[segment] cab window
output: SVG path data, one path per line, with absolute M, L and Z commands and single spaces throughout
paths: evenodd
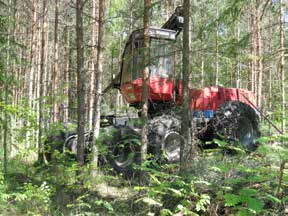
M 126 48 L 124 52 L 123 61 L 122 75 L 121 80 L 122 83 L 126 83 L 131 81 L 132 64 L 132 57 L 131 42 Z
M 174 50 L 171 42 L 166 40 L 156 39 L 151 38 L 150 53 L 150 77 L 171 78 L 173 75 L 174 71 L 173 50 Z

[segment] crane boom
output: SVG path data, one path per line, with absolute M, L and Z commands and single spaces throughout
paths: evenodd
M 161 28 L 164 29 L 168 29 L 173 30 L 177 32 L 177 35 L 182 31 L 183 27 L 184 20 L 183 15 L 183 10 L 182 6 L 178 6 L 175 10 L 174 12 L 171 16 Z

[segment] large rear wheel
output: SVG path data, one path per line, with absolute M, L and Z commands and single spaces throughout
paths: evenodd
M 228 101 L 220 106 L 216 111 L 214 117 L 212 121 L 212 127 L 216 137 L 218 138 L 225 139 L 238 142 L 244 146 L 247 150 L 252 151 L 256 149 L 257 145 L 257 140 L 260 136 L 259 125 L 259 117 L 253 108 L 252 108 L 246 104 L 239 101 Z

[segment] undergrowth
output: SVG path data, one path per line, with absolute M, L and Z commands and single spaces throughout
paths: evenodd
M 284 215 L 287 210 L 288 196 L 288 172 L 285 168 L 285 163 L 288 159 L 288 152 L 285 142 L 287 143 L 287 136 L 274 136 L 260 139 L 261 145 L 254 153 L 245 153 L 242 149 L 233 154 L 228 154 L 221 148 L 201 152 L 196 159 L 190 160 L 184 171 L 180 172 L 179 164 L 158 164 L 152 160 L 145 163 L 142 167 L 138 167 L 139 171 L 137 176 L 132 179 L 126 179 L 116 173 L 108 166 L 101 166 L 95 178 L 91 174 L 92 164 L 79 168 L 76 162 L 56 152 L 54 161 L 48 164 L 34 164 L 25 159 L 24 153 L 10 160 L 8 166 L 8 173 L 5 180 L 2 171 L 0 175 L 0 214 L 5 215 L 159 215 L 163 216 L 176 215 Z

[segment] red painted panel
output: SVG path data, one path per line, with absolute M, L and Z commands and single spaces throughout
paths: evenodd
M 155 101 L 163 102 L 166 101 L 170 101 L 173 99 L 173 95 L 174 83 L 172 80 L 165 78 L 150 77 L 148 84 L 149 88 L 149 99 Z M 122 84 L 120 90 L 121 88 L 121 92 L 124 96 L 126 101 L 131 104 L 141 102 L 142 92 L 142 78 L 139 78 L 128 83 Z
M 206 87 L 202 89 L 190 89 L 190 110 L 211 110 L 215 111 L 220 105 L 227 101 L 239 100 L 251 106 L 252 107 L 256 107 L 256 102 L 254 93 L 250 91 L 242 89 L 230 88 L 225 88 L 217 86 L 210 87 Z M 151 77 L 148 83 L 149 89 L 149 99 L 158 102 L 170 101 L 174 99 L 173 98 L 174 83 L 171 79 L 163 78 Z M 140 78 L 127 83 L 121 85 L 121 91 L 125 98 L 128 103 L 132 104 L 141 102 L 142 92 L 142 79 Z M 181 106 L 183 94 L 182 91 L 183 91 L 182 82 L 180 81 L 178 86 L 179 96 L 177 100 L 177 104 Z
M 239 100 L 244 103 L 248 104 L 253 107 L 256 107 L 256 98 L 253 92 L 246 90 L 242 89 L 238 89 Z
M 217 86 L 211 86 L 213 87 L 208 87 L 201 89 L 191 89 L 190 92 L 190 99 L 191 97 L 190 108 L 192 110 L 200 110 L 202 111 L 207 110 L 211 110 L 216 111 L 217 108 L 222 104 L 227 101 L 231 101 L 238 100 L 247 104 L 252 107 L 256 107 L 255 99 L 255 95 L 250 91 L 242 89 L 232 88 L 225 88 Z

